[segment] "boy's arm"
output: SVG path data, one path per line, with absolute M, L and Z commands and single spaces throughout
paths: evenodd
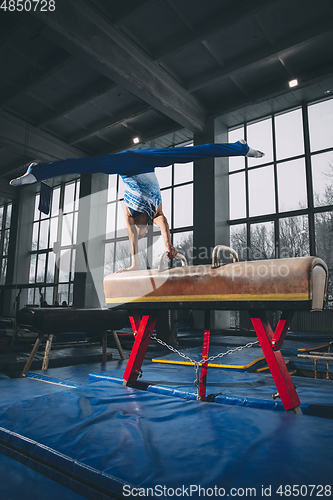
M 168 258 L 171 259 L 177 256 L 178 251 L 172 246 L 171 241 L 171 237 L 168 222 L 166 218 L 163 213 L 160 213 L 155 216 L 153 220 L 154 224 L 155 224 L 160 228 L 161 232 L 168 254 Z

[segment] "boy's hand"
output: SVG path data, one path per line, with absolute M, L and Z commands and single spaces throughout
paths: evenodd
M 177 249 L 172 246 L 171 246 L 167 249 L 168 253 L 167 255 L 169 260 L 170 260 L 177 256 L 177 252 L 178 253 Z

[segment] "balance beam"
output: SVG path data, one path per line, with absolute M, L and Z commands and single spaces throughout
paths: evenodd
M 219 246 L 214 249 L 212 265 L 186 266 L 169 269 L 163 269 L 111 274 L 104 278 L 104 287 L 106 302 L 114 307 L 126 307 L 130 312 L 131 325 L 136 339 L 123 377 L 125 385 L 136 380 L 141 371 L 141 367 L 157 318 L 156 309 L 192 309 L 205 310 L 204 345 L 202 359 L 209 359 L 210 310 L 248 310 L 251 320 L 283 404 L 286 410 L 300 413 L 300 402 L 280 351 L 295 310 L 322 310 L 327 287 L 328 270 L 326 264 L 318 257 L 306 257 L 243 262 L 238 262 L 235 251 L 227 247 Z M 269 323 L 266 311 L 283 311 L 274 333 Z M 218 253 L 222 249 L 232 254 L 234 262 L 220 265 L 218 261 Z M 208 365 L 203 361 L 200 392 L 201 399 L 205 400 L 205 385 Z M 143 312 L 142 318 L 139 311 Z
M 29 371 L 33 360 L 38 350 L 40 344 L 45 335 L 48 337 L 45 350 L 42 368 L 44 370 L 48 369 L 48 364 L 51 347 L 54 334 L 65 333 L 80 332 L 89 333 L 98 331 L 102 331 L 102 359 L 103 363 L 107 361 L 107 330 L 111 330 L 116 343 L 117 348 L 122 359 L 125 359 L 118 336 L 115 330 L 124 328 L 128 323 L 128 312 L 123 310 L 94 309 L 52 308 L 33 308 L 25 307 L 19 311 L 18 318 L 18 323 L 20 327 L 27 327 L 37 332 L 38 336 L 28 359 L 22 372 L 22 376 Z

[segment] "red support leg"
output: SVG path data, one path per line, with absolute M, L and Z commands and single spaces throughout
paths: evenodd
M 139 314 L 134 314 L 129 317 L 135 338 L 135 340 L 123 377 L 123 385 L 127 385 L 127 383 L 137 380 L 140 373 L 142 364 L 157 320 L 157 315 L 150 315 L 152 316 L 144 315 L 141 320 Z
M 280 350 L 292 318 L 292 314 L 282 316 L 278 324 L 274 335 L 265 312 L 250 312 L 251 320 L 259 341 L 282 402 L 285 409 L 297 413 L 302 413 L 300 407 L 300 401 L 286 366 Z
M 210 336 L 210 311 L 205 311 L 205 318 L 204 335 L 203 340 L 202 361 L 203 359 L 200 375 L 200 388 L 199 392 L 201 401 L 206 401 L 206 385 L 207 381 L 208 361 L 209 354 Z

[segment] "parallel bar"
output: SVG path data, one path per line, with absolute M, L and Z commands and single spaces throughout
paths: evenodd
M 28 359 L 23 369 L 21 376 L 22 376 L 29 371 L 34 358 L 38 350 L 40 344 L 44 336 L 44 333 L 39 333 L 34 345 L 34 346 Z
M 119 340 L 119 338 L 116 331 L 114 330 L 112 330 L 112 334 L 114 339 L 120 356 L 122 360 L 125 360 L 126 358 L 123 351 L 121 344 Z
M 48 337 L 46 344 L 43 361 L 42 368 L 42 370 L 47 370 L 48 368 L 49 361 L 52 344 L 53 338 L 53 334 L 50 334 Z

